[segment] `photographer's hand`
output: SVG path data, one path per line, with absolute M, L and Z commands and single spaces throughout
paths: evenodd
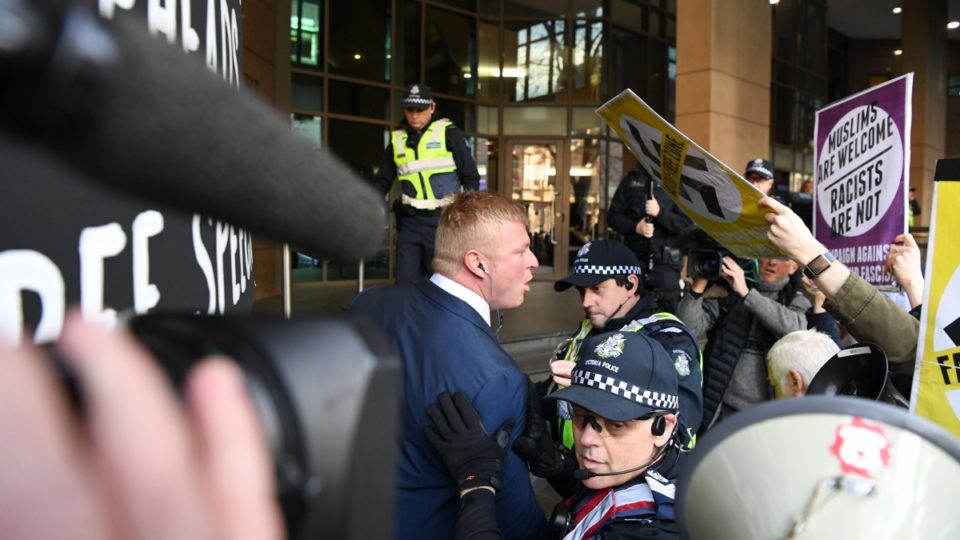
M 487 489 L 494 492 L 500 488 L 500 473 L 514 420 L 508 418 L 492 436 L 488 435 L 481 422 L 479 415 L 467 396 L 457 391 L 452 397 L 447 392 L 437 396 L 437 404 L 431 404 L 426 411 L 433 427 L 424 427 L 424 435 L 442 458 L 450 476 L 456 483 L 461 497 L 475 489 Z
M 186 409 L 182 408 L 156 362 L 125 332 L 109 331 L 85 322 L 76 312 L 68 314 L 60 346 L 81 382 L 86 425 L 79 423 L 41 352 L 33 346 L 0 347 L 0 429 L 5 441 L 0 447 L 0 475 L 5 481 L 0 493 L 0 526 L 5 538 L 31 538 L 266 539 L 283 537 L 283 530 L 276 502 L 269 454 L 239 372 L 231 362 L 207 358 L 191 371 L 185 387 Z
M 733 257 L 725 256 L 722 261 L 721 275 L 730 285 L 732 291 L 741 297 L 745 297 L 749 293 L 749 288 L 746 283 L 744 271 Z

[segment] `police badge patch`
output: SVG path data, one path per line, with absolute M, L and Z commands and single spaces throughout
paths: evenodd
M 595 353 L 601 358 L 619 357 L 623 352 L 625 345 L 625 339 L 623 334 L 618 333 L 609 337 L 599 344 L 595 349 Z
M 679 349 L 673 351 L 675 358 L 674 364 L 679 377 L 683 378 L 689 376 L 691 372 L 690 363 L 692 360 L 686 351 Z

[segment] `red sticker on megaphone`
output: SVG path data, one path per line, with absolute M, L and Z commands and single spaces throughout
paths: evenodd
M 838 460 L 843 474 L 854 474 L 871 480 L 878 473 L 889 466 L 889 456 L 890 444 L 881 425 L 868 422 L 860 417 L 853 417 L 849 423 L 838 425 L 835 430 L 835 439 L 829 450 Z

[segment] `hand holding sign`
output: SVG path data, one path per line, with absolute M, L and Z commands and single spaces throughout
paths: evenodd
M 890 248 L 885 264 L 887 271 L 894 275 L 897 281 L 907 295 L 912 309 L 922 302 L 923 286 L 923 273 L 921 267 L 920 250 L 911 234 L 907 233 L 897 236 Z
M 790 258 L 798 263 L 803 265 L 825 252 L 826 248 L 815 239 L 800 217 L 795 214 L 792 210 L 771 197 L 765 197 L 758 202 L 759 206 L 771 210 L 763 216 L 770 225 L 767 236 L 771 242 Z

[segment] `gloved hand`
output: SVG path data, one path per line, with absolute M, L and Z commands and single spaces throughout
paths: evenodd
M 542 400 L 546 388 L 528 381 L 528 397 L 526 415 L 526 424 L 524 432 L 513 444 L 513 450 L 527 462 L 530 472 L 536 476 L 543 478 L 548 478 L 563 472 L 565 465 L 565 455 L 560 446 L 553 439 L 542 412 Z
M 452 397 L 447 392 L 439 394 L 436 404 L 431 404 L 426 411 L 434 427 L 424 427 L 424 435 L 442 458 L 450 475 L 457 484 L 461 494 L 470 489 L 480 487 L 488 487 L 498 491 L 501 487 L 500 473 L 511 430 L 516 422 L 512 418 L 505 421 L 492 436 L 488 435 L 481 422 L 480 417 L 468 398 L 461 392 L 456 392 Z

